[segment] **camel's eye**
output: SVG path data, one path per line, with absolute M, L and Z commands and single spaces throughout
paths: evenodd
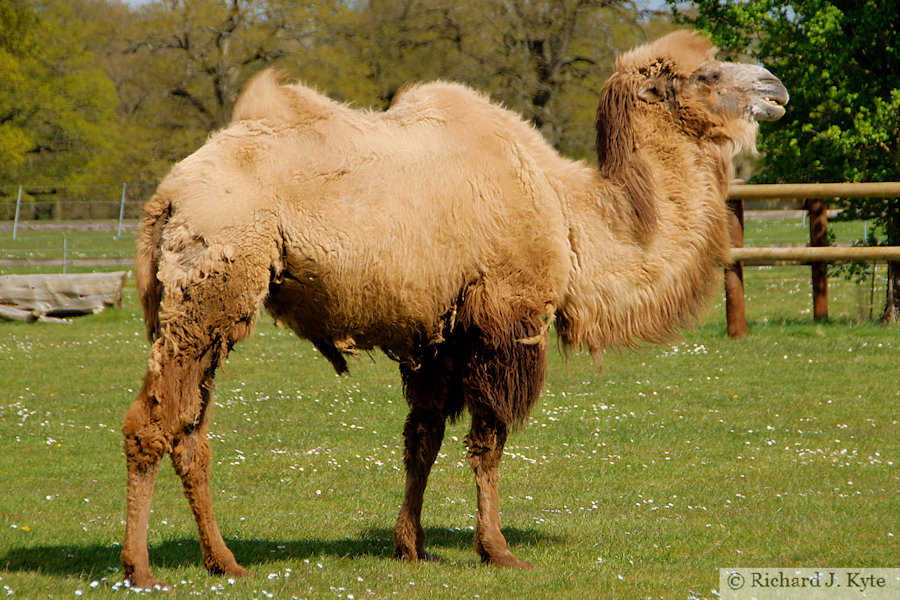
M 697 80 L 701 83 L 708 85 L 713 85 L 719 82 L 721 75 L 718 69 L 706 69 L 698 73 Z

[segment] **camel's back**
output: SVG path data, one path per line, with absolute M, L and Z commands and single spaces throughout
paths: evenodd
M 176 213 L 202 230 L 198 234 L 225 243 L 238 239 L 259 243 L 258 232 L 273 227 L 281 252 L 269 308 L 306 338 L 349 346 L 384 347 L 400 355 L 410 352 L 409 344 L 438 339 L 450 314 L 465 309 L 466 297 L 476 298 L 480 308 L 468 310 L 473 320 L 488 307 L 498 315 L 517 303 L 541 311 L 556 303 L 568 277 L 569 257 L 559 199 L 540 159 L 566 162 L 549 149 L 537 133 L 517 117 L 464 86 L 442 83 L 414 87 L 399 95 L 388 112 L 358 112 L 300 86 L 278 86 L 265 78 L 251 85 L 236 107 L 234 122 L 173 171 L 173 178 L 184 183 Z

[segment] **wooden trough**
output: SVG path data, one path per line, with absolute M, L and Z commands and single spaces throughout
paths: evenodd
M 0 276 L 0 319 L 18 321 L 56 320 L 61 317 L 79 316 L 98 313 L 111 306 L 121 307 L 123 287 L 130 274 L 127 270 L 105 273 L 26 275 L 16 275 Z

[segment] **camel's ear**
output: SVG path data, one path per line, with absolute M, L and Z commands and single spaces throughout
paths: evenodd
M 638 88 L 637 95 L 640 99 L 648 103 L 658 103 L 666 100 L 668 96 L 667 91 L 667 83 L 658 78 L 645 80 Z

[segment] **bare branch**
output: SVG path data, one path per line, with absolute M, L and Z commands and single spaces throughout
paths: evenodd
M 214 117 L 204 104 L 195 96 L 183 88 L 175 88 L 170 90 L 169 90 L 167 95 L 184 99 L 201 113 L 208 118 L 214 120 Z

